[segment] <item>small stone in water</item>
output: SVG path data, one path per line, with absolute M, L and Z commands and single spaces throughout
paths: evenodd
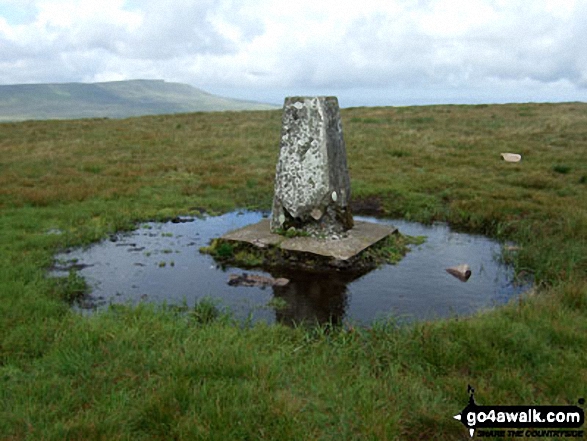
M 469 279 L 471 275 L 471 270 L 468 264 L 463 264 L 454 267 L 448 268 L 446 270 L 447 272 L 457 278 L 463 282 L 465 282 Z
M 274 278 L 257 275 L 245 273 L 240 274 L 230 274 L 228 284 L 232 286 L 258 287 L 273 286 L 284 286 L 289 283 L 289 279 L 283 278 Z

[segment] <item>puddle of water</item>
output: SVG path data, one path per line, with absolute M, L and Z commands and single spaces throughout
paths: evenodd
M 498 261 L 501 245 L 483 236 L 453 232 L 444 224 L 429 226 L 398 220 L 385 220 L 361 217 L 356 219 L 395 225 L 403 234 L 428 236 L 425 244 L 415 247 L 398 265 L 386 265 L 358 278 L 342 273 L 315 274 L 298 271 L 279 270 L 271 273 L 251 270 L 247 273 L 290 279 L 290 283 L 282 287 L 243 287 L 227 285 L 229 274 L 244 272 L 237 268 L 220 269 L 210 256 L 199 253 L 199 248 L 227 232 L 259 221 L 263 214 L 256 212 L 239 212 L 176 223 L 146 223 L 134 232 L 120 235 L 84 249 L 77 249 L 55 256 L 58 263 L 51 275 L 66 276 L 68 268 L 74 266 L 91 287 L 90 303 L 76 307 L 85 314 L 113 303 L 137 303 L 143 301 L 193 306 L 198 301 L 206 297 L 217 299 L 219 306 L 229 308 L 237 318 L 258 321 L 290 323 L 305 321 L 327 321 L 369 324 L 379 318 L 391 315 L 407 320 L 471 314 L 475 311 L 501 304 L 529 289 L 529 285 L 512 284 L 513 271 Z M 463 263 L 469 264 L 473 274 L 465 284 L 447 273 L 445 268 Z M 275 297 L 283 299 L 288 306 L 276 310 L 266 305 Z

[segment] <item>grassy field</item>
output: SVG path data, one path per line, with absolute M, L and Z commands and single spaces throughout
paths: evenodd
M 450 106 L 344 109 L 342 113 L 354 199 L 387 215 L 425 222 L 444 219 L 456 228 L 518 243 L 521 249 L 506 256 L 519 272 L 535 276 L 536 290 L 522 300 L 475 316 L 397 327 L 391 319 L 368 328 L 292 329 L 280 326 L 237 326 L 224 316 L 216 318 L 205 303 L 187 313 L 164 307 L 117 307 L 89 318 L 71 312 L 66 301 L 84 289 L 78 278 L 50 279 L 45 276 L 57 250 L 96 241 L 115 231 L 134 228 L 135 222 L 205 212 L 221 212 L 239 207 L 270 208 L 280 129 L 281 112 L 201 113 L 114 120 L 45 121 L 0 124 L 0 440 L 296 439 L 350 440 L 355 439 L 469 439 L 465 428 L 451 417 L 467 404 L 467 383 L 475 387 L 479 404 L 575 405 L 587 392 L 587 103 L 483 106 Z M 521 163 L 504 163 L 501 152 L 521 153 Z

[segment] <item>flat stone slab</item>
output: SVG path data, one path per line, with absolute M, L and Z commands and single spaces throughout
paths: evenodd
M 222 239 L 240 242 L 245 242 L 259 247 L 276 246 L 288 251 L 304 253 L 309 253 L 341 260 L 347 260 L 393 233 L 397 232 L 397 228 L 392 226 L 360 221 L 355 221 L 354 227 L 346 232 L 347 236 L 339 239 L 307 237 L 300 237 L 288 238 L 278 234 L 270 232 L 270 222 L 267 218 L 259 222 L 230 232 L 223 235 Z

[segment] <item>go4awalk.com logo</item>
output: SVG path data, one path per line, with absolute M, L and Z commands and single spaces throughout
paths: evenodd
M 469 404 L 458 414 L 453 417 L 460 421 L 469 431 L 471 438 L 477 433 L 477 437 L 500 437 L 551 438 L 583 438 L 584 430 L 579 429 L 583 426 L 585 418 L 583 409 L 578 406 L 537 406 L 523 405 L 515 406 L 477 405 L 474 398 L 474 389 L 468 385 Z M 586 402 L 582 397 L 578 402 L 582 405 Z

